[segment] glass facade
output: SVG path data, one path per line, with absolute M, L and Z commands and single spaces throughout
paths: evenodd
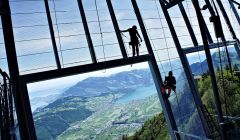
M 140 9 L 143 14 L 143 18 L 147 30 L 155 27 L 150 24 L 146 24 L 149 22 L 154 23 L 158 23 L 154 25 L 158 25 L 158 29 L 154 29 L 155 34 L 154 36 L 150 30 L 149 33 L 150 38 L 160 38 L 158 33 L 163 33 L 165 39 L 152 39 L 156 42 L 151 41 L 153 47 L 158 45 L 159 49 L 154 48 L 156 60 L 158 60 L 159 69 L 163 78 L 168 75 L 168 71 L 172 71 L 177 80 L 177 86 L 176 94 L 170 97 L 171 106 L 176 123 L 179 131 L 181 131 L 204 137 L 205 135 L 203 128 L 200 123 L 195 122 L 200 122 L 200 118 L 197 111 L 193 98 L 183 67 L 175 45 L 171 36 L 165 17 L 164 17 L 158 1 L 147 1 L 142 0 L 137 2 Z M 176 31 L 182 47 L 188 46 L 192 43 L 186 26 L 179 9 L 177 5 L 169 10 L 169 13 L 172 18 L 173 24 Z M 148 9 L 152 9 L 147 12 L 145 5 L 148 5 Z
M 88 64 L 93 64 L 92 60 L 89 45 L 84 28 L 82 18 L 79 9 L 78 1 L 68 0 L 63 0 L 59 1 L 53 0 L 48 1 L 51 19 L 53 28 L 54 38 L 51 37 L 44 0 L 10 0 L 11 13 L 18 63 L 21 75 L 43 72 L 57 69 L 56 60 L 55 55 L 59 58 L 60 62 L 61 68 L 66 68 Z M 188 60 L 187 65 L 182 63 L 184 59 L 179 56 L 179 50 L 182 51 L 191 47 L 195 47 L 192 40 L 178 5 L 171 7 L 168 11 L 179 41 L 181 49 L 177 49 L 170 31 L 169 27 L 158 0 L 147 1 L 145 0 L 137 0 L 137 5 L 140 11 L 154 54 L 163 81 L 170 71 L 172 71 L 177 81 L 177 86 L 176 94 L 171 94 L 169 99 L 176 124 L 179 131 L 190 134 L 202 137 L 206 137 L 196 105 L 193 96 L 193 92 L 189 83 L 192 79 L 188 78 L 185 72 L 189 65 L 194 78 L 197 84 L 196 76 L 202 75 L 208 71 L 205 55 L 203 51 L 185 54 Z M 115 31 L 106 0 L 82 0 L 84 10 L 97 62 L 101 62 L 123 58 L 118 39 Z M 130 29 L 133 25 L 137 25 L 137 30 L 143 40 L 139 48 L 140 55 L 144 55 L 148 54 L 146 44 L 132 4 L 131 0 L 111 0 L 115 14 L 120 30 Z M 42 130 L 49 128 L 44 120 L 39 122 L 38 119 L 42 117 L 48 120 L 48 118 L 55 119 L 64 120 L 66 116 L 60 112 L 60 117 L 50 113 L 48 117 L 35 110 L 47 112 L 49 108 L 46 108 L 53 103 L 52 98 L 58 98 L 56 95 L 45 102 L 37 103 L 42 105 L 41 108 L 33 102 L 39 98 L 29 97 L 31 102 L 37 135 L 50 133 Z M 186 0 L 182 2 L 199 46 L 202 44 L 202 40 L 194 7 L 191 0 Z M 239 25 L 231 8 L 228 1 L 224 0 L 223 4 L 235 32 L 239 37 Z M 2 29 L 0 29 L 0 67 L 7 72 L 7 62 Z M 210 14 L 208 10 L 201 10 L 214 44 L 221 41 L 216 39 L 213 25 L 209 20 Z M 129 45 L 130 37 L 128 32 L 121 33 L 121 35 L 128 58 L 132 56 L 132 47 Z M 232 36 L 218 6 L 219 12 L 224 34 L 226 39 L 232 41 Z M 61 122 L 61 126 L 65 127 L 71 124 L 71 129 L 82 129 L 79 125 L 85 125 L 89 120 L 85 122 L 81 120 L 80 124 L 72 124 L 72 122 Z M 233 45 L 227 47 L 234 56 L 230 59 L 233 67 L 239 57 L 234 49 Z M 223 46 L 218 50 L 216 46 L 211 51 L 213 57 L 217 51 L 223 52 L 224 63 L 228 63 L 226 57 L 226 53 Z M 213 60 L 215 71 L 219 69 L 219 61 Z M 54 55 L 53 40 L 55 41 L 57 49 L 57 54 Z M 51 135 L 57 136 L 64 138 L 64 136 L 60 136 L 58 132 L 51 132 Z M 129 132 L 125 131 L 117 134 L 133 134 L 133 131 Z M 90 93 L 99 92 L 91 89 L 79 89 L 82 90 L 90 90 Z M 199 1 L 201 7 L 205 4 L 204 0 Z M 97 135 L 103 126 L 99 126 L 99 130 L 95 130 Z M 83 138 L 92 138 L 88 136 L 84 134 Z M 80 102 L 86 99 L 75 99 Z M 87 113 L 91 113 L 94 111 L 90 109 Z M 76 100 L 69 99 L 70 103 Z M 89 130 L 95 127 L 94 123 Z M 83 113 L 80 108 L 79 114 Z M 55 108 L 62 111 L 61 108 Z M 42 128 L 41 132 L 37 131 Z M 73 133 L 69 131 L 65 133 Z M 114 110 L 118 108 L 111 108 Z

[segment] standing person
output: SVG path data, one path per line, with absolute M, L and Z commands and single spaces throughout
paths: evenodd
M 142 39 L 139 34 L 137 30 L 137 26 L 135 25 L 133 25 L 132 28 L 130 28 L 126 30 L 122 30 L 121 32 L 129 32 L 130 36 L 130 40 L 129 45 L 133 46 L 132 47 L 132 52 L 134 58 L 135 55 L 135 51 L 138 57 L 139 55 L 139 49 L 140 43 L 138 39 L 139 37 L 141 42 L 142 42 Z
M 166 93 L 166 88 L 168 90 L 167 95 L 167 97 L 171 97 L 170 96 L 172 89 L 176 94 L 176 80 L 174 76 L 173 75 L 172 71 L 169 71 L 169 73 L 167 77 L 165 77 L 164 83 L 161 87 L 162 93 L 166 94 L 164 93 Z

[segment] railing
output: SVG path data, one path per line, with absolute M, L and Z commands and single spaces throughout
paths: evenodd
M 6 72 L 3 72 L 0 68 L 0 133 L 0 139 L 3 140 L 14 140 L 15 138 L 15 137 L 14 130 L 15 132 L 14 122 L 13 107 L 14 109 L 13 102 L 13 98 L 10 79 Z
M 177 136 L 175 135 L 179 135 L 181 139 L 186 140 L 212 140 L 205 137 L 198 136 L 191 134 L 179 131 L 174 131 L 175 137 Z

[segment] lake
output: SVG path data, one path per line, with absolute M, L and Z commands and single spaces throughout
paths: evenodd
M 157 91 L 154 85 L 153 86 L 143 87 L 140 88 L 135 90 L 134 92 L 126 94 L 116 100 L 116 103 L 126 103 L 134 100 L 138 100 L 145 99 L 145 98 L 155 94 L 156 96 L 157 92 Z

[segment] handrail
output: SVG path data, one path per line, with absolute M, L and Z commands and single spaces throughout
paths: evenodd
M 240 120 L 240 115 L 239 117 L 235 116 L 223 116 L 224 118 L 229 119 L 236 120 Z M 215 114 L 209 114 L 212 116 L 217 117 L 217 115 Z
M 7 77 L 7 79 L 11 79 L 10 78 L 7 73 L 1 70 L 1 67 L 0 69 L 0 73 L 3 77 Z
M 211 139 L 210 139 L 203 137 L 198 136 L 193 134 L 187 133 L 180 131 L 174 131 L 175 136 L 177 132 L 179 134 L 180 134 L 193 138 L 201 140 L 213 140 Z M 181 137 L 181 136 L 180 135 L 180 137 Z

